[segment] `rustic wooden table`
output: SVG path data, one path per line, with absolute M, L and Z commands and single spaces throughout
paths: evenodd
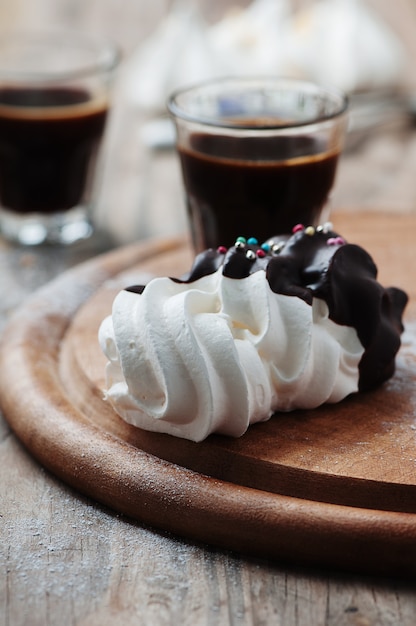
M 270 624 L 283 625 L 386 626 L 415 624 L 416 602 L 414 583 L 306 569 L 283 563 L 249 559 L 204 545 L 196 545 L 125 519 L 74 492 L 40 467 L 24 449 L 0 415 L 0 626 L 89 625 L 169 624 L 180 623 L 188 626 Z M 381 128 L 342 159 L 333 206 L 355 211 L 365 208 L 381 211 L 411 212 L 416 210 L 416 134 L 411 127 L 394 123 Z M 112 34 L 129 51 L 154 28 L 166 9 L 166 2 L 122 0 L 101 2 L 70 0 L 57 2 L 41 0 L 29 4 L 23 0 L 4 0 L 0 7 L 1 19 L 12 25 L 62 24 Z M 0 331 L 12 313 L 33 291 L 70 267 L 104 250 L 107 243 L 98 237 L 69 249 L 24 249 L 0 242 Z M 129 217 L 137 208 L 144 191 L 136 185 L 140 177 L 139 133 L 137 112 L 123 109 L 113 126 L 114 151 L 105 185 L 103 205 L 115 206 Z M 179 190 L 177 165 L 173 152 L 161 152 L 154 158 L 152 183 L 145 196 L 162 218 Z M 175 214 L 156 220 L 132 235 L 115 227 L 113 234 L 118 244 L 132 237 L 173 233 L 183 228 L 185 223 L 180 207 Z M 404 1 L 405 30 L 409 32 L 410 5 Z M 156 184 L 160 176 L 166 184 Z

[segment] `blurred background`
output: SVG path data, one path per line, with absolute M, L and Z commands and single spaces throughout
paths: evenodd
M 123 53 L 123 61 L 115 84 L 114 104 L 107 141 L 103 180 L 97 216 L 98 225 L 112 234 L 116 243 L 120 244 L 154 235 L 175 234 L 187 229 L 179 169 L 173 146 L 173 131 L 165 111 L 166 96 L 176 87 L 213 76 L 237 74 L 274 74 L 301 76 L 319 82 L 335 84 L 349 93 L 351 98 L 350 130 L 333 197 L 333 209 L 410 212 L 416 210 L 416 139 L 413 126 L 416 114 L 416 0 L 203 0 L 5 0 L 0 0 L 0 30 L 43 30 L 55 27 L 105 35 L 119 44 Z

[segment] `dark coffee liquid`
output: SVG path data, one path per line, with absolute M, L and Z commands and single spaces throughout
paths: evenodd
M 4 208 L 23 214 L 34 212 L 46 214 L 65 211 L 89 201 L 91 174 L 106 121 L 107 107 L 103 102 L 94 104 L 88 92 L 80 89 L 58 88 L 39 89 L 35 88 L 2 88 L 0 92 L 0 202 Z
M 276 234 L 289 233 L 295 224 L 300 223 L 307 225 L 316 223 L 333 185 L 339 152 L 325 153 L 317 140 L 308 136 L 300 137 L 265 138 L 253 137 L 233 139 L 229 137 L 196 134 L 191 137 L 191 150 L 179 149 L 195 246 L 199 250 L 220 245 L 231 246 L 239 235 L 255 237 L 263 241 Z

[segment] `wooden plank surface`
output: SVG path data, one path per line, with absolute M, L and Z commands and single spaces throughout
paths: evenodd
M 72 490 L 38 465 L 16 439 L 5 420 L 0 418 L 0 626 L 75 624 L 85 626 L 171 624 L 180 622 L 187 626 L 223 625 L 332 626 L 413 626 L 416 612 L 415 586 L 396 579 L 342 575 L 326 570 L 294 568 L 285 564 L 254 560 L 189 542 L 129 521 Z M 416 204 L 415 166 L 416 136 L 406 130 L 381 132 L 343 160 L 334 200 L 335 207 L 344 206 L 353 212 L 366 207 L 378 211 L 414 212 Z M 113 35 L 127 51 L 132 50 L 152 29 L 167 9 L 168 1 L 96 0 L 4 0 L 0 7 L 2 27 L 63 25 Z M 102 249 L 92 242 L 71 250 L 23 250 L 0 242 L 0 326 L 1 330 L 16 307 L 36 288 Z M 138 203 L 141 165 L 133 122 L 138 123 L 136 112 L 122 110 L 120 126 L 116 125 L 110 172 L 105 181 L 104 204 L 127 214 Z M 386 13 L 394 14 L 394 25 L 406 32 L 414 54 L 413 0 L 371 0 Z M 153 180 L 169 180 L 164 189 L 159 184 L 157 206 L 169 206 L 179 189 L 171 170 L 177 166 L 171 155 L 158 155 Z M 166 222 L 170 228 L 176 224 L 170 216 Z M 165 234 L 163 222 L 159 234 Z
M 109 576 L 112 571 L 112 564 L 108 565 L 104 568 L 99 556 L 102 551 L 102 558 L 108 557 L 108 554 L 104 547 L 108 540 L 107 535 L 109 526 L 113 523 L 117 525 L 119 524 L 123 535 L 127 528 L 132 532 L 131 540 L 135 546 L 127 560 L 129 564 L 127 567 L 133 567 L 132 562 L 133 560 L 135 564 L 133 571 L 136 571 L 133 587 L 137 584 L 143 593 L 143 586 L 141 580 L 137 580 L 138 576 L 149 568 L 154 569 L 155 564 L 152 556 L 143 556 L 144 546 L 139 552 L 139 563 L 135 562 L 135 556 L 138 556 L 137 553 L 138 547 L 136 542 L 137 538 L 136 533 L 140 535 L 144 532 L 147 539 L 143 542 L 148 544 L 148 549 L 152 553 L 155 548 L 149 546 L 149 538 L 151 537 L 150 543 L 154 543 L 155 541 L 163 543 L 166 542 L 166 546 L 163 548 L 157 548 L 166 554 L 170 554 L 169 559 L 175 575 L 171 576 L 168 576 L 162 566 L 162 570 L 159 571 L 160 580 L 156 575 L 157 590 L 147 597 L 146 610 L 146 620 L 152 620 L 152 615 L 157 614 L 159 619 L 163 619 L 163 612 L 165 611 L 167 616 L 165 621 L 160 623 L 171 623 L 175 618 L 173 612 L 172 603 L 178 602 L 179 606 L 181 605 L 180 601 L 177 598 L 178 591 L 178 583 L 176 579 L 177 573 L 176 568 L 177 566 L 178 554 L 185 551 L 187 556 L 182 559 L 188 568 L 192 560 L 188 551 L 192 551 L 193 558 L 202 558 L 202 562 L 204 565 L 203 570 L 205 573 L 201 579 L 201 575 L 192 581 L 192 587 L 202 585 L 206 585 L 205 577 L 206 573 L 205 567 L 208 559 L 211 562 L 209 566 L 210 568 L 214 567 L 215 577 L 218 577 L 224 565 L 224 558 L 228 561 L 232 561 L 234 565 L 239 570 L 239 582 L 233 582 L 239 589 L 239 594 L 242 594 L 244 591 L 249 594 L 251 598 L 251 602 L 255 602 L 252 596 L 253 592 L 252 586 L 254 582 L 250 576 L 244 584 L 244 578 L 253 567 L 255 572 L 261 572 L 263 577 L 265 569 L 274 572 L 269 583 L 269 585 L 273 579 L 276 583 L 279 578 L 278 572 L 282 575 L 284 574 L 285 580 L 287 580 L 287 576 L 293 574 L 293 569 L 281 569 L 281 565 L 269 563 L 265 564 L 264 562 L 258 561 L 256 562 L 247 560 L 240 556 L 222 553 L 210 547 L 202 548 L 185 541 L 180 541 L 174 537 L 161 535 L 160 533 L 137 525 L 126 519 L 120 518 L 116 516 L 108 510 L 102 510 L 97 505 L 90 501 L 84 502 L 85 509 L 83 515 L 79 515 L 78 507 L 73 504 L 73 503 L 81 499 L 62 485 L 55 482 L 53 478 L 44 473 L 41 469 L 35 466 L 31 460 L 27 458 L 25 454 L 21 453 L 22 457 L 26 463 L 32 466 L 29 475 L 33 477 L 33 467 L 37 468 L 34 474 L 39 473 L 39 482 L 45 479 L 45 487 L 48 483 L 50 488 L 50 483 L 54 484 L 56 489 L 58 489 L 59 494 L 56 494 L 57 500 L 54 507 L 50 508 L 50 505 L 45 507 L 46 511 L 49 511 L 49 527 L 47 528 L 41 523 L 39 517 L 42 519 L 44 515 L 44 507 L 33 511 L 29 519 L 20 520 L 19 525 L 14 528 L 15 533 L 10 532 L 10 536 L 14 536 L 16 539 L 16 530 L 25 535 L 25 539 L 24 543 L 25 547 L 25 557 L 22 564 L 17 564 L 14 560 L 16 557 L 16 545 L 12 546 L 8 545 L 11 549 L 8 554 L 9 568 L 7 579 L 7 587 L 5 593 L 11 595 L 6 595 L 9 599 L 17 597 L 13 590 L 13 580 L 19 581 L 19 572 L 23 571 L 23 578 L 27 580 L 32 579 L 32 586 L 34 582 L 33 574 L 36 573 L 36 563 L 35 554 L 39 559 L 39 554 L 45 553 L 47 557 L 49 576 L 55 577 L 54 576 L 56 572 L 59 574 L 58 578 L 61 586 L 64 585 L 64 579 L 66 580 L 68 576 L 68 572 L 71 572 L 73 567 L 74 567 L 73 556 L 71 557 L 71 561 L 67 562 L 63 555 L 66 555 L 65 549 L 71 549 L 67 546 L 71 545 L 74 540 L 74 532 L 76 536 L 81 537 L 78 547 L 80 551 L 78 558 L 80 559 L 79 566 L 82 567 L 86 564 L 84 556 L 84 544 L 90 540 L 95 545 L 95 549 L 100 548 L 93 555 L 89 554 L 87 563 L 87 567 L 92 571 L 94 571 L 95 584 L 98 584 L 97 576 L 100 581 L 105 571 Z M 46 370 L 49 369 L 49 377 L 50 375 L 50 362 L 51 355 L 49 352 L 49 340 L 53 350 L 54 333 L 59 332 L 59 326 L 61 323 L 65 326 L 66 322 L 65 317 L 68 313 L 71 307 L 76 307 L 75 296 L 71 299 L 72 291 L 69 285 L 72 285 L 72 289 L 78 287 L 78 289 L 82 287 L 81 281 L 77 281 L 77 272 L 75 271 L 70 281 L 63 286 L 64 291 L 68 299 L 66 304 L 62 309 L 56 320 L 56 310 L 55 312 L 51 306 L 51 319 L 52 323 L 48 326 L 48 330 L 46 334 L 46 342 L 44 337 L 39 338 L 33 337 L 33 342 L 31 345 L 30 350 L 35 351 L 40 348 L 37 346 L 37 340 L 41 339 L 42 346 L 40 347 L 41 353 L 35 367 L 45 368 L 45 374 L 47 374 Z M 357 240 L 361 235 L 363 244 L 366 237 L 370 237 L 371 239 L 373 232 L 376 240 L 385 238 L 382 233 L 393 233 L 395 229 L 391 226 L 394 223 L 397 230 L 399 222 L 389 216 L 380 222 L 383 227 L 377 234 L 374 227 L 375 216 L 369 217 L 367 222 L 364 217 L 363 221 L 357 220 L 348 225 L 348 217 L 344 217 L 342 221 L 341 216 L 338 218 L 341 223 L 344 219 L 343 223 L 344 227 L 343 231 L 348 236 L 351 231 L 356 234 Z M 217 593 L 222 594 L 226 594 L 228 607 L 227 610 L 231 609 L 234 605 L 235 600 L 232 594 L 228 595 L 230 593 L 228 587 L 230 583 L 229 577 L 231 572 L 228 572 L 225 581 L 225 586 L 217 581 L 214 586 L 208 586 L 205 597 L 207 604 L 204 611 L 208 611 L 201 620 L 200 623 L 216 623 L 221 624 L 225 618 L 225 616 L 221 614 L 221 610 L 219 606 L 216 613 L 212 614 L 214 615 L 213 619 L 219 621 L 212 621 L 210 617 L 206 617 L 211 615 L 212 611 L 209 607 L 209 598 L 212 598 L 212 593 L 216 585 L 219 585 Z M 348 582 L 351 584 L 351 580 L 345 574 L 341 579 L 339 574 L 336 575 L 327 573 L 325 576 L 322 572 L 315 572 L 311 574 L 306 574 L 300 570 L 297 570 L 297 576 L 306 576 L 306 580 L 308 580 L 308 586 L 313 579 L 315 585 L 317 581 L 322 581 L 327 576 L 327 580 L 335 580 L 342 581 L 341 589 L 345 589 L 344 585 Z M 29 394 L 30 390 L 27 386 L 27 382 L 25 374 L 25 365 L 20 362 L 15 369 L 10 371 L 15 372 L 14 376 L 16 380 L 14 389 L 11 389 L 11 394 L 21 393 L 20 392 L 18 375 L 16 378 L 16 372 L 21 373 L 22 389 L 23 398 L 30 400 Z M 86 442 L 85 455 L 82 451 L 82 441 L 78 444 L 77 455 L 77 459 L 71 458 L 71 462 L 79 464 L 80 467 L 79 472 L 83 471 L 83 466 L 86 462 L 88 455 L 89 447 Z M 123 551 L 117 553 L 117 547 L 114 545 L 115 556 L 113 556 L 114 562 L 114 566 L 121 572 L 126 565 L 125 561 L 126 555 Z M 187 606 L 185 601 L 180 610 L 187 611 L 182 615 L 181 613 L 181 619 L 190 624 L 199 622 L 191 621 L 196 619 L 193 609 Z M 41 315 L 42 311 L 40 309 L 28 307 L 30 308 L 23 315 L 36 326 L 36 322 L 37 316 Z M 90 614 L 86 623 L 100 623 L 100 619 L 104 619 L 104 623 L 106 623 L 103 614 L 107 612 L 107 610 L 102 609 L 98 611 L 98 617 Z M 410 272 L 406 274 L 403 278 L 402 286 L 409 289 L 412 293 L 414 283 Z M 106 581 L 110 588 L 106 588 L 107 593 L 116 593 L 119 602 L 123 602 L 124 598 L 119 597 L 120 590 L 116 591 L 114 589 L 111 577 Z M 409 232 L 413 222 L 413 218 L 403 218 L 403 232 L 405 233 Z M 191 583 L 191 579 L 186 579 L 186 583 L 182 582 L 182 586 L 179 584 L 179 589 L 181 589 L 185 597 L 189 599 L 189 592 L 184 590 L 184 584 L 187 589 Z M 155 252 L 154 244 L 152 242 L 146 248 L 145 246 L 141 257 L 146 258 L 148 252 Z M 29 448 L 32 448 L 33 442 L 29 439 L 32 435 L 36 436 L 36 424 L 34 423 L 31 431 L 33 435 L 28 434 L 27 444 Z M 354 605 L 345 607 L 345 616 L 349 616 L 351 610 L 351 614 L 354 614 L 358 608 Z M 107 273 L 107 262 L 101 269 L 101 276 L 102 280 L 105 280 Z M 241 614 L 245 621 L 240 623 L 250 623 L 249 613 L 246 613 L 247 609 L 243 609 L 245 611 Z M 273 591 L 273 598 L 271 597 L 267 599 L 267 607 L 273 606 L 275 600 L 275 591 Z M 163 590 L 161 596 L 160 585 L 163 589 L 163 581 L 165 581 L 168 580 L 169 591 Z M 48 610 L 52 609 L 58 611 L 57 604 L 49 601 L 48 606 Z M 116 611 L 112 617 L 113 624 L 115 619 L 121 619 L 122 614 Z M 102 532 L 102 518 L 103 516 L 107 523 L 107 531 Z M 391 540 L 387 545 L 387 552 L 394 546 L 393 537 L 392 535 Z M 396 275 L 393 271 L 390 276 L 397 284 L 397 264 L 396 266 Z M 125 253 L 122 251 L 116 253 L 116 256 L 123 255 L 128 259 L 129 250 Z M 258 611 L 261 613 L 260 606 L 256 604 L 253 608 L 257 617 Z M 356 578 L 355 577 L 353 583 L 362 587 L 363 582 Z M 52 298 L 51 302 L 57 298 L 62 301 L 62 294 L 55 294 Z M 406 556 L 412 555 L 410 550 L 412 543 L 412 541 L 406 549 Z M 38 371 L 36 375 L 40 377 L 39 384 L 42 386 L 44 378 Z M 108 599 L 100 595 L 101 600 L 107 608 Z M 377 249 L 377 254 L 383 255 L 383 248 L 379 245 Z M 14 520 L 11 517 L 9 512 L 8 521 L 12 528 Z M 380 584 L 387 584 L 380 582 L 376 583 L 373 579 L 371 582 L 367 581 L 372 586 Z M 36 597 L 36 591 L 33 596 L 30 593 L 28 601 L 30 606 L 33 597 Z M 344 525 L 348 519 L 351 521 L 354 514 L 350 515 L 347 514 L 346 520 L 343 521 Z M 34 367 L 33 363 L 29 362 L 35 358 L 33 354 L 27 365 L 29 367 Z M 82 273 L 83 279 L 88 275 L 88 270 L 83 269 Z M 42 502 L 48 501 L 43 492 L 41 498 Z M 390 263 L 386 269 L 387 274 L 392 271 Z M 14 351 L 12 351 L 10 365 L 15 364 L 14 362 L 13 355 Z M 316 609 L 317 611 L 316 600 L 311 601 L 315 611 Z M 376 528 L 381 527 L 383 523 L 379 520 L 376 524 Z M 52 420 L 49 426 L 51 432 L 54 427 L 54 423 Z M 53 621 L 57 619 L 57 613 L 49 623 L 58 623 Z M 19 444 L 13 439 L 14 448 L 19 447 Z M 46 623 L 41 621 L 45 619 L 44 614 L 37 623 Z M 13 560 L 15 564 L 14 568 L 10 567 L 10 561 Z M 409 255 L 410 253 L 406 246 L 401 246 Z M 61 428 L 61 424 L 57 421 L 55 425 L 59 429 Z M 406 530 L 404 526 L 398 535 L 403 531 L 404 535 L 406 535 Z M 398 544 L 398 550 L 403 549 L 403 544 Z M 86 267 L 95 267 L 95 261 Z M 39 419 L 44 419 L 44 415 L 42 410 L 42 414 L 39 415 Z M 48 446 L 48 438 L 45 438 L 44 445 Z M 96 460 L 97 466 L 101 465 L 98 457 Z M 18 504 L 18 496 L 15 496 L 14 502 Z M 67 461 L 67 458 L 63 458 L 62 462 L 64 465 Z M 135 615 L 136 609 L 132 609 L 131 615 Z M 396 244 L 391 248 L 396 249 L 397 243 L 397 238 L 395 238 Z M 3 364 L 5 368 L 7 365 L 7 357 Z M 234 623 L 234 618 L 230 618 L 229 623 Z M 406 589 L 405 585 L 401 585 L 400 589 Z M 50 287 L 48 287 L 45 293 L 49 293 Z M 30 414 L 30 405 L 26 408 Z M 36 412 L 33 416 L 33 420 L 36 420 Z M 79 620 L 79 616 L 75 618 L 75 623 Z M 86 524 L 85 522 L 85 516 L 88 511 Z M 388 585 L 392 585 L 393 583 L 390 579 Z M 61 284 L 58 278 L 57 287 Z M 68 511 L 68 503 L 71 502 L 71 505 Z M 18 601 L 16 609 L 18 612 L 19 603 Z M 155 596 L 155 600 L 151 601 L 152 596 Z M 96 567 L 99 567 L 99 575 L 96 569 Z M 76 584 L 73 578 L 73 582 L 76 590 Z M 53 440 L 54 435 L 51 435 L 51 440 Z M 45 451 L 46 458 L 49 454 Z M 42 610 L 47 610 L 44 605 Z M 22 419 L 28 416 L 22 415 Z M 23 539 L 20 533 L 20 541 Z M 380 555 L 381 553 L 382 546 L 380 546 Z M 186 258 L 182 263 L 183 265 L 186 261 Z M 395 576 L 397 576 L 397 569 L 395 572 Z M 274 589 L 274 582 L 271 588 Z M 51 400 L 53 403 L 53 398 L 51 395 Z M 31 497 L 32 505 L 33 507 L 33 500 Z M 71 520 L 72 524 L 67 524 Z M 45 566 L 44 559 L 43 560 L 43 566 Z M 257 584 L 259 584 L 259 579 L 257 579 Z M 13 608 L 9 604 L 9 609 Z M 47 619 L 51 619 L 50 614 Z M 323 619 L 323 615 L 318 619 Z M 150 621 L 142 623 L 152 623 Z M 365 550 L 363 550 L 363 554 L 365 555 Z M 139 568 L 139 571 L 138 571 L 134 568 Z M 160 573 L 163 569 L 163 575 Z M 282 607 L 278 608 L 280 612 Z M 17 551 L 22 555 L 21 554 L 21 550 Z M 316 621 L 317 624 L 322 622 Z M 167 548 L 169 552 L 165 552 Z M 199 557 L 195 557 L 198 553 Z M 398 583 L 394 583 L 395 587 Z M 27 604 L 25 609 L 27 612 Z M 82 497 L 80 502 L 83 502 Z M 175 550 L 179 551 L 176 554 Z M 140 562 L 141 567 L 138 567 Z M 177 612 L 180 609 L 176 608 Z M 57 323 L 58 325 L 58 331 L 57 330 Z M 78 472 L 77 468 L 74 469 Z M 18 482 L 14 485 L 17 486 Z M 259 530 L 259 536 L 261 531 Z M 81 619 L 80 623 L 83 623 Z M 343 524 L 340 525 L 341 528 Z M 86 528 L 88 529 L 86 533 Z M 331 623 L 336 623 L 335 621 Z

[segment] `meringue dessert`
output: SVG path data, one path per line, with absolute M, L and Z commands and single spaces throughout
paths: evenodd
M 99 332 L 100 346 L 107 358 L 105 397 L 124 420 L 142 429 L 168 434 L 198 442 L 213 433 L 239 437 L 254 423 L 268 420 L 275 412 L 316 408 L 325 403 L 338 403 L 352 393 L 374 389 L 393 375 L 403 327 L 402 316 L 408 297 L 400 288 L 383 288 L 377 281 L 377 269 L 370 255 L 361 247 L 348 243 L 327 224 L 316 227 L 297 225 L 290 236 L 279 236 L 260 244 L 255 238 L 239 237 L 232 247 L 206 250 L 197 256 L 189 273 L 181 278 L 155 278 L 145 286 L 132 286 L 121 291 L 114 300 L 112 314 L 102 322 Z

